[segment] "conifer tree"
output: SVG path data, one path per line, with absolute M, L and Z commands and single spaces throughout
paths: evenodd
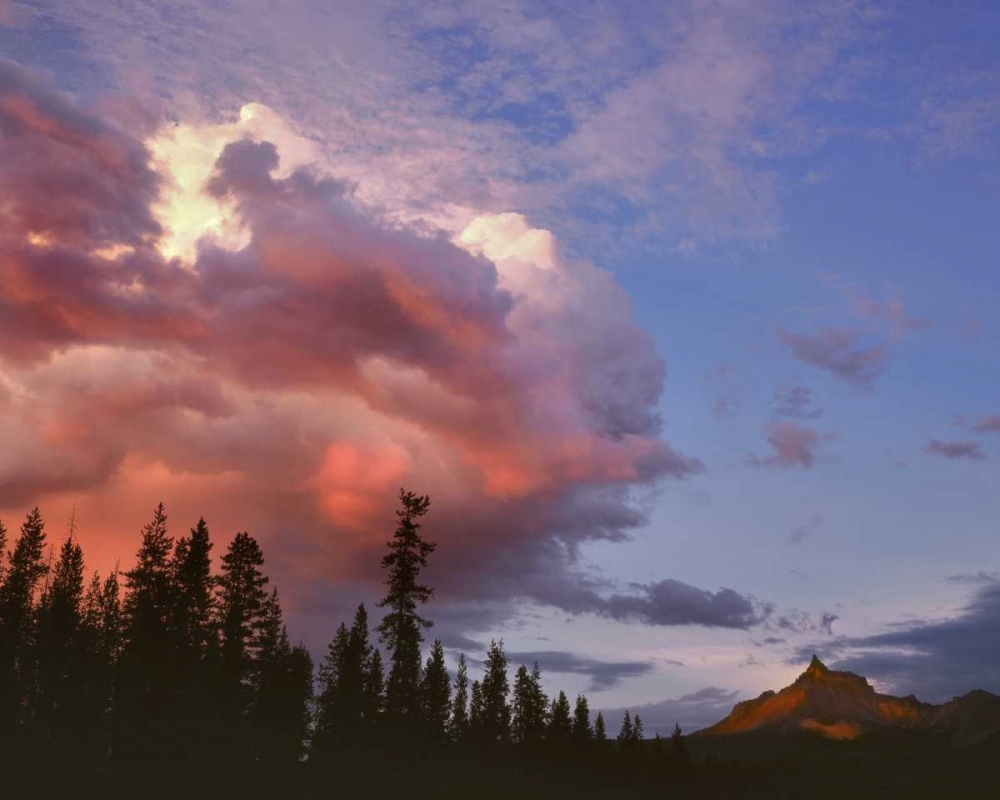
M 471 686 L 469 710 L 469 734 L 470 738 L 477 742 L 482 742 L 484 738 L 484 714 L 482 684 L 478 679 L 473 681 Z
M 81 717 L 86 707 L 82 704 L 81 667 L 84 661 L 83 594 L 83 550 L 73 538 L 72 532 L 61 547 L 52 578 L 40 600 L 37 615 L 36 655 L 37 675 L 32 712 L 41 740 L 39 744 L 51 757 L 64 758 L 68 756 L 75 739 L 85 731 L 87 720 Z
M 459 658 L 455 682 L 455 687 L 449 731 L 452 741 L 457 743 L 461 742 L 466 738 L 469 728 L 469 688 L 465 653 L 461 653 Z
M 386 690 L 386 712 L 395 724 L 408 724 L 415 721 L 420 713 L 419 690 L 421 672 L 420 645 L 423 640 L 422 631 L 433 624 L 418 614 L 417 607 L 431 599 L 432 589 L 419 582 L 419 574 L 436 545 L 421 536 L 419 519 L 426 515 L 431 499 L 400 489 L 400 508 L 396 512 L 398 523 L 392 539 L 388 544 L 389 552 L 382 558 L 382 566 L 387 572 L 387 593 L 378 606 L 389 609 L 378 628 L 382 641 L 389 651 L 390 667 Z
M 622 725 L 619 733 L 617 739 L 620 745 L 625 746 L 631 743 L 634 739 L 634 730 L 631 717 L 629 710 L 626 710 L 623 719 Z
M 671 734 L 671 752 L 674 758 L 681 762 L 686 761 L 688 756 L 687 749 L 682 730 L 678 723 L 675 722 L 675 726 Z
M 318 762 L 330 760 L 335 754 L 342 735 L 342 724 L 341 675 L 344 670 L 350 643 L 350 633 L 343 621 L 339 626 L 333 639 L 328 646 L 327 651 L 319 670 L 319 692 L 317 697 L 315 714 L 316 720 L 311 746 L 311 759 Z
M 572 728 L 571 709 L 568 699 L 564 691 L 560 691 L 557 697 L 552 703 L 548 731 L 548 738 L 555 746 L 563 746 L 570 740 Z
M 633 732 L 633 740 L 636 742 L 641 742 L 644 738 L 643 723 L 638 713 L 634 717 Z
M 498 642 L 494 640 L 490 645 L 485 663 L 485 669 L 481 687 L 481 715 L 479 728 L 483 741 L 491 743 L 508 741 L 510 737 L 510 708 L 507 700 L 510 690 L 507 672 L 508 663 L 502 640 Z
M 229 728 L 230 755 L 238 756 L 246 753 L 248 744 L 240 734 L 241 724 L 251 710 L 259 665 L 260 637 L 266 610 L 268 578 L 263 574 L 264 556 L 256 540 L 244 531 L 236 535 L 222 558 L 218 598 L 221 639 L 221 713 L 224 725 Z
M 154 511 L 153 519 L 143 529 L 135 566 L 125 573 L 126 595 L 122 609 L 123 625 L 123 642 L 118 673 L 118 693 L 116 707 L 119 723 L 117 748 L 119 755 L 128 760 L 159 757 L 164 749 L 169 747 L 164 722 L 172 710 L 172 686 L 174 678 L 170 632 L 170 615 L 174 604 L 170 565 L 173 540 L 168 534 L 165 506 L 161 502 Z
M 1 519 L 0 521 L 0 594 L 2 594 L 5 574 L 6 569 L 5 564 L 5 560 L 7 553 L 7 530 Z
M 218 663 L 209 664 L 208 658 L 217 630 L 213 616 L 215 581 L 211 573 L 211 551 L 213 546 L 206 521 L 202 517 L 188 535 L 176 540 L 170 567 L 171 580 L 174 588 L 169 623 L 174 667 L 176 671 L 173 719 L 176 723 L 174 746 L 180 755 L 188 759 L 201 759 L 209 754 L 204 743 L 214 737 L 218 715 L 217 702 L 213 678 L 210 671 L 218 668 Z
M 435 640 L 425 666 L 420 690 L 422 711 L 422 720 L 424 728 L 432 741 L 442 742 L 447 738 L 450 707 L 450 678 L 446 667 L 443 648 L 440 640 Z
M 21 527 L 20 536 L 13 550 L 7 554 L 8 563 L 0 590 L 0 752 L 11 753 L 23 746 L 24 741 L 18 732 L 24 720 L 25 704 L 34 682 L 33 651 L 35 628 L 34 602 L 37 588 L 49 570 L 44 557 L 46 541 L 44 526 L 39 510 L 35 508 L 27 516 Z
M 311 697 L 312 663 L 307 650 L 301 647 L 292 648 L 283 621 L 277 592 L 275 588 L 265 602 L 259 638 L 258 665 L 256 670 L 251 721 L 254 738 L 254 749 L 258 763 L 273 766 L 296 764 L 301 756 L 308 727 L 308 708 Z
M 594 736 L 594 732 L 591 728 L 589 707 L 587 699 L 585 695 L 579 694 L 576 699 L 574 710 L 572 726 L 572 737 L 577 746 L 582 749 L 588 745 Z
M 596 742 L 603 743 L 608 740 L 605 722 L 602 712 L 598 712 L 595 722 L 594 729 L 594 738 Z
M 536 661 L 530 674 L 524 664 L 516 672 L 512 706 L 512 735 L 515 741 L 530 746 L 536 744 L 544 738 L 549 715 L 548 700 L 541 683 L 541 672 Z
M 365 669 L 365 684 L 364 689 L 365 695 L 364 714 L 371 730 L 377 730 L 384 707 L 385 702 L 384 683 L 384 668 L 381 653 L 376 647 L 372 647 Z

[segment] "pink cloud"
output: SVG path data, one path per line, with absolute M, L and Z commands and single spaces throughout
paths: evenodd
M 973 431 L 978 433 L 995 432 L 1000 431 L 1000 415 L 996 414 L 990 414 L 980 419 L 972 428 Z
M 225 147 L 207 189 L 234 206 L 249 234 L 249 244 L 234 252 L 203 239 L 192 266 L 163 258 L 155 247 L 163 233 L 153 210 L 163 183 L 142 143 L 44 90 L 15 64 L 1 62 L 0 75 L 0 205 L 11 211 L 0 218 L 0 510 L 10 515 L 37 501 L 61 514 L 77 501 L 103 558 L 129 554 L 149 508 L 162 498 L 182 526 L 203 514 L 221 530 L 252 529 L 288 574 L 309 581 L 374 578 L 400 484 L 431 493 L 435 503 L 432 535 L 443 544 L 436 559 L 442 596 L 463 597 L 556 596 L 533 575 L 561 575 L 570 593 L 574 543 L 595 538 L 620 539 L 645 519 L 629 502 L 632 488 L 699 472 L 702 462 L 677 452 L 661 439 L 657 409 L 666 370 L 649 336 L 635 325 L 628 299 L 609 273 L 587 262 L 564 259 L 550 233 L 530 228 L 517 214 L 482 219 L 471 254 L 444 238 L 385 223 L 343 182 L 305 170 L 275 178 L 278 151 L 266 142 L 244 140 Z
M 764 427 L 765 440 L 773 451 L 772 455 L 762 458 L 751 455 L 747 460 L 751 466 L 776 466 L 781 467 L 798 466 L 806 469 L 812 466 L 817 456 L 817 451 L 825 440 L 836 438 L 835 434 L 823 434 L 808 426 L 790 422 L 773 422 Z

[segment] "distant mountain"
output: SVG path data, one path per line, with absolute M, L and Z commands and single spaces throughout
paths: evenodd
M 870 731 L 894 729 L 942 733 L 957 745 L 972 744 L 1000 732 L 1000 697 L 978 689 L 941 705 L 922 702 L 912 695 L 901 698 L 877 693 L 864 677 L 849 672 L 829 670 L 815 655 L 808 668 L 794 683 L 778 692 L 768 691 L 754 699 L 738 703 L 727 717 L 710 727 L 697 732 L 694 736 L 726 736 L 754 731 L 780 732 L 811 731 L 833 739 L 854 739 Z

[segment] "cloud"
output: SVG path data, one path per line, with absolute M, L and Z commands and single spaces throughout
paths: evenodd
M 812 466 L 816 458 L 817 452 L 824 441 L 836 438 L 835 434 L 822 434 L 811 427 L 790 422 L 775 422 L 765 426 L 763 431 L 767 442 L 773 449 L 774 454 L 763 458 L 753 455 L 747 457 L 747 464 L 754 467 L 763 466 L 789 467 L 796 466 L 806 469 Z
M 991 584 L 1000 581 L 1000 573 L 989 573 L 984 571 L 980 571 L 975 573 L 965 573 L 948 576 L 944 580 L 954 584 L 963 585 L 980 586 L 986 584 Z
M 584 675 L 590 678 L 591 682 L 586 691 L 601 691 L 613 688 L 628 678 L 649 674 L 654 668 L 654 662 L 640 661 L 610 662 L 587 658 L 563 651 L 508 652 L 508 657 L 512 664 L 524 664 L 530 666 L 537 662 L 544 672 L 564 673 Z
M 700 625 L 711 627 L 746 629 L 761 623 L 770 612 L 748 596 L 727 588 L 712 592 L 671 579 L 634 585 L 635 594 L 615 594 L 594 603 L 589 610 L 614 619 L 657 625 Z
M 821 275 L 820 280 L 833 286 L 849 301 L 854 316 L 869 323 L 867 333 L 844 327 L 828 327 L 813 334 L 799 334 L 780 329 L 775 332 L 778 340 L 788 347 L 795 358 L 805 363 L 818 368 L 865 391 L 873 391 L 876 380 L 887 368 L 892 347 L 907 335 L 932 327 L 931 321 L 911 315 L 902 299 L 896 296 L 884 301 L 870 296 L 850 284 L 845 284 L 837 276 Z M 877 335 L 878 344 L 871 343 L 870 338 Z
M 671 733 L 675 724 L 679 724 L 685 733 L 691 733 L 696 730 L 710 726 L 726 716 L 740 697 L 740 693 L 715 687 L 708 687 L 689 694 L 657 702 L 633 706 L 628 709 L 633 716 L 637 714 L 641 717 L 646 735 L 651 736 L 657 733 L 664 738 Z M 610 736 L 615 736 L 626 708 L 602 709 Z
M 836 328 L 829 328 L 817 334 L 793 334 L 781 329 L 777 333 L 778 339 L 789 348 L 796 359 L 828 372 L 836 377 L 865 390 L 872 390 L 876 378 L 885 371 L 887 350 L 885 344 L 869 347 L 860 344 L 860 335 L 854 331 Z
M 814 651 L 834 661 L 833 666 L 865 675 L 882 687 L 897 694 L 915 693 L 922 701 L 941 702 L 974 689 L 1000 692 L 1000 583 L 990 582 L 981 586 L 960 613 L 943 621 L 908 623 L 887 632 L 865 637 L 840 637 L 831 642 L 800 648 L 796 658 L 806 661 Z
M 972 430 L 977 433 L 997 432 L 1000 431 L 1000 415 L 996 414 L 990 414 L 980 419 L 980 421 L 973 425 Z
M 577 602 L 569 588 L 577 581 L 577 549 L 585 540 L 623 540 L 646 519 L 633 503 L 633 491 L 697 474 L 704 466 L 662 440 L 659 409 L 666 368 L 649 335 L 635 324 L 628 297 L 608 271 L 563 254 L 555 237 L 516 214 L 480 215 L 458 237 L 392 222 L 362 201 L 354 184 L 307 167 L 287 166 L 284 149 L 243 125 L 183 128 L 186 145 L 153 159 L 150 148 L 98 117 L 81 112 L 6 60 L 0 66 L 0 368 L 1 403 L 0 506 L 19 513 L 26 504 L 78 503 L 104 532 L 99 548 L 106 559 L 132 551 L 135 532 L 156 501 L 163 497 L 176 520 L 206 515 L 217 529 L 251 529 L 280 561 L 291 604 L 308 612 L 316 583 L 373 584 L 399 485 L 430 493 L 435 500 L 427 533 L 441 544 L 429 574 L 443 604 L 475 600 L 507 605 L 520 598 L 657 624 L 747 625 L 754 617 L 746 600 L 731 589 L 712 594 L 670 580 L 637 588 L 634 594 Z M 168 230 L 191 197 L 175 189 L 201 134 L 214 159 L 204 190 L 243 235 L 230 239 L 209 227 L 193 249 L 172 244 Z
M 987 457 L 981 446 L 978 442 L 960 441 L 942 441 L 931 438 L 922 450 L 926 453 L 951 460 L 964 459 L 981 460 Z
M 779 418 L 803 420 L 817 419 L 823 416 L 825 412 L 822 408 L 816 407 L 811 388 L 803 386 L 795 386 L 788 388 L 776 389 L 771 398 L 772 413 L 775 418 Z
M 787 540 L 788 544 L 795 545 L 804 543 L 812 532 L 821 526 L 823 522 L 823 516 L 819 514 L 813 514 L 810 518 L 808 522 L 794 527 Z

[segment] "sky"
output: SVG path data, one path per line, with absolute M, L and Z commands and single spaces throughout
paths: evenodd
M 162 498 L 177 536 L 204 515 L 220 549 L 240 529 L 260 539 L 294 634 L 318 652 L 358 602 L 379 599 L 381 555 L 401 485 L 432 497 L 425 533 L 439 544 L 426 576 L 437 592 L 427 612 L 453 660 L 465 650 L 475 670 L 489 640 L 502 637 L 514 663 L 540 661 L 549 690 L 587 691 L 592 708 L 640 708 L 649 732 L 712 724 L 737 701 L 792 681 L 813 655 L 866 675 L 876 688 L 939 702 L 977 687 L 1000 693 L 1000 371 L 999 367 L 1000 10 L 994 2 L 728 1 L 632 2 L 144 2 L 0 0 L 0 516 L 10 529 L 36 503 L 58 539 L 73 509 L 90 565 L 103 571 L 132 558 L 141 527 Z

